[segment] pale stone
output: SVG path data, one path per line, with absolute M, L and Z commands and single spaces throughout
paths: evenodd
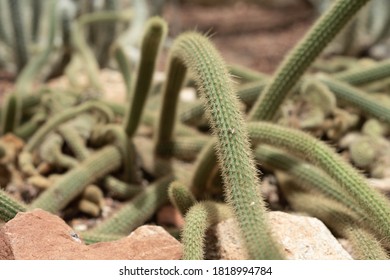
M 271 230 L 276 240 L 280 244 L 287 258 L 293 260 L 349 260 L 353 258 L 343 249 L 341 245 L 322 222 L 316 218 L 289 214 L 275 211 L 268 214 Z M 216 225 L 209 231 L 208 237 L 206 258 L 214 259 L 218 258 L 232 260 L 246 259 L 247 257 L 243 248 L 243 243 L 239 236 L 237 225 L 233 219 L 229 219 Z

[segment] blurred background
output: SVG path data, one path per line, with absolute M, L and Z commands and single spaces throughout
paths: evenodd
M 56 0 L 54 40 L 50 43 L 50 28 L 54 24 L 50 17 L 50 1 L 34 0 L 29 1 L 11 0 L 0 0 L 0 91 L 4 92 L 8 82 L 12 82 L 32 58 L 42 53 L 50 47 L 50 57 L 40 75 L 41 81 L 62 75 L 69 62 L 75 48 L 72 44 L 72 25 L 85 15 L 102 12 L 117 13 L 116 20 L 92 20 L 79 26 L 79 30 L 96 58 L 100 68 L 110 67 L 115 68 L 112 58 L 113 48 L 120 45 L 134 65 L 137 63 L 139 45 L 145 21 L 153 15 L 160 15 L 169 22 L 169 37 L 164 46 L 165 54 L 175 36 L 187 30 L 195 30 L 209 35 L 228 63 L 234 63 L 267 73 L 272 73 L 286 54 L 298 41 L 313 23 L 334 1 L 330 0 L 177 0 L 79 0 Z M 340 56 L 369 57 L 378 60 L 390 57 L 390 0 L 372 0 L 325 51 L 322 57 Z M 164 54 L 158 66 L 162 71 L 164 67 Z

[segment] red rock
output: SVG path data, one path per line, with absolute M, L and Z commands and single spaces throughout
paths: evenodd
M 0 259 L 10 259 L 25 260 L 29 259 L 44 260 L 58 260 L 62 259 L 73 260 L 113 260 L 126 259 L 130 260 L 163 259 L 180 259 L 182 255 L 182 247 L 180 243 L 166 232 L 163 228 L 156 226 L 142 226 L 137 229 L 128 236 L 116 241 L 96 243 L 91 245 L 86 245 L 80 240 L 75 232 L 59 217 L 39 209 L 30 212 L 20 213 L 13 219 L 6 223 L 0 230 Z

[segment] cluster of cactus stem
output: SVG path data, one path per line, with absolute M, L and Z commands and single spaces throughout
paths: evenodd
M 136 70 L 132 69 L 124 52 L 111 33 L 117 22 L 130 20 L 123 12 L 114 12 L 116 1 L 105 1 L 108 11 L 85 14 L 69 30 L 75 52 L 68 58 L 83 61 L 90 88 L 102 91 L 98 68 L 109 58 L 102 59 L 86 44 L 87 40 L 103 40 L 96 36 L 97 25 L 108 32 L 98 53 L 107 52 L 111 41 L 113 47 L 111 53 L 123 78 L 127 100 L 122 104 L 105 99 L 100 94 L 90 95 L 76 87 L 60 89 L 43 85 L 31 87 L 51 51 L 54 35 L 49 38 L 47 50 L 24 67 L 17 79 L 15 91 L 4 100 L 1 109 L 0 164 L 8 171 L 18 168 L 21 177 L 37 191 L 24 201 L 0 190 L 0 220 L 8 221 L 18 213 L 38 207 L 67 218 L 77 213 L 98 219 L 96 225 L 80 233 L 86 244 L 118 239 L 151 220 L 160 207 L 171 203 L 186 219 L 179 238 L 184 248 L 183 259 L 204 259 L 207 228 L 225 219 L 236 219 L 248 259 L 286 259 L 279 241 L 271 233 L 266 199 L 262 196 L 262 183 L 258 175 L 258 165 L 277 174 L 287 174 L 295 186 L 283 184 L 281 190 L 292 208 L 319 218 L 336 234 L 350 240 L 358 259 L 385 259 L 390 245 L 390 202 L 381 194 L 370 187 L 366 179 L 357 168 L 372 166 L 378 152 L 367 141 L 384 143 L 390 122 L 390 105 L 370 95 L 389 85 L 390 63 L 386 61 L 343 71 L 315 73 L 319 62 L 309 71 L 310 67 L 327 44 L 368 0 L 338 0 L 330 10 L 323 15 L 281 65 L 273 77 L 242 67 L 227 65 L 208 38 L 196 32 L 187 32 L 175 39 L 169 52 L 166 76 L 163 86 L 156 85 L 153 80 L 157 60 L 167 34 L 167 23 L 159 17 L 150 18 L 145 26 L 140 49 L 140 62 Z M 319 137 L 324 137 L 331 141 L 342 139 L 350 129 L 359 125 L 357 112 L 367 119 L 359 137 L 347 145 L 353 161 L 348 162 Z M 181 103 L 180 94 L 184 86 L 197 88 L 198 99 L 190 104 Z M 10 154 L 5 137 L 11 133 L 25 142 L 16 154 Z M 122 206 L 113 213 L 104 214 L 107 196 L 117 200 Z M 86 36 L 79 29 L 90 23 L 96 23 Z M 65 66 L 69 81 L 74 78 L 73 65 Z M 12 9 L 18 10 L 18 1 L 10 1 Z M 152 128 L 150 133 L 140 133 L 140 128 Z M 17 30 L 19 18 L 14 17 L 15 35 Z M 352 112 L 343 111 L 340 106 L 352 108 Z M 288 106 L 300 109 L 292 114 Z M 56 1 L 52 1 L 52 17 Z M 212 133 L 205 132 L 205 125 Z

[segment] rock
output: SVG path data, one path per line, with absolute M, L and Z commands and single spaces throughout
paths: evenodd
M 145 225 L 138 228 L 128 236 L 113 242 L 102 242 L 89 245 L 85 245 L 74 231 L 59 217 L 39 209 L 19 214 L 0 228 L 0 259 L 12 259 L 23 260 L 30 259 L 41 260 L 58 259 L 77 260 L 113 260 L 126 259 L 130 260 L 165 259 L 180 259 L 182 255 L 182 247 L 180 243 L 166 232 L 162 227 Z
M 289 214 L 275 211 L 269 213 L 270 226 L 276 240 L 279 241 L 288 259 L 297 260 L 338 260 L 345 259 L 349 260 L 353 258 L 343 249 L 341 245 L 322 222 L 316 218 Z M 238 260 L 247 258 L 239 237 L 237 225 L 233 219 L 229 219 L 216 225 L 209 230 L 207 238 L 206 251 L 206 258 L 213 259 Z

